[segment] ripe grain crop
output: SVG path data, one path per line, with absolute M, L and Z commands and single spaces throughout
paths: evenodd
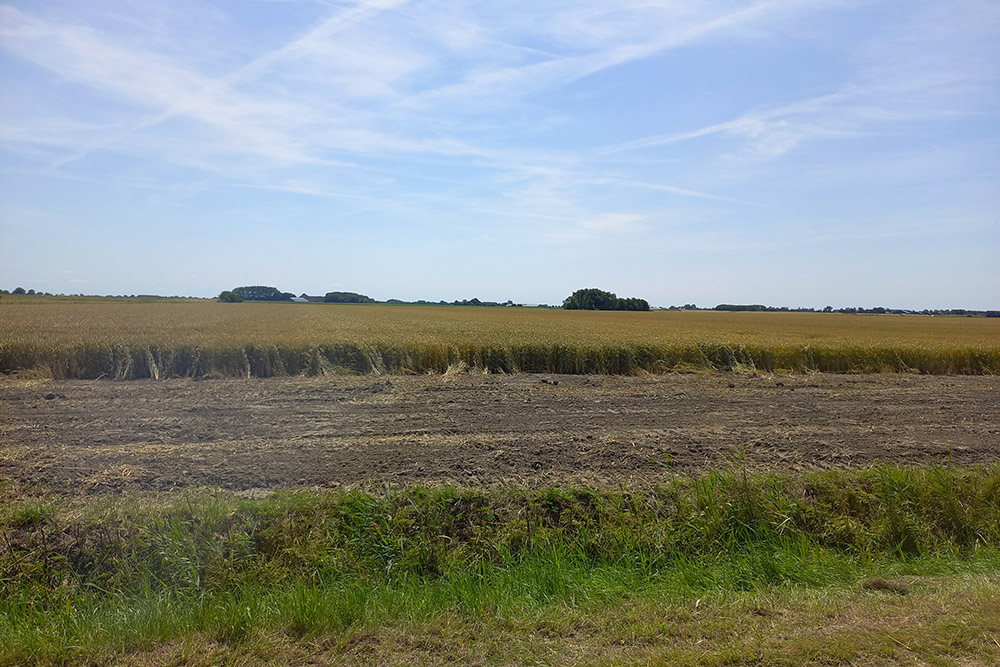
M 0 373 L 34 369 L 59 378 L 153 378 L 215 374 L 252 377 L 343 372 L 362 373 L 422 373 L 464 368 L 496 372 L 627 373 L 707 369 L 810 372 L 913 372 L 947 374 L 1000 373 L 1000 320 L 987 318 L 789 313 L 563 311 L 559 309 L 269 303 L 223 304 L 207 300 L 146 302 L 124 299 L 77 301 L 5 299 L 0 308 Z

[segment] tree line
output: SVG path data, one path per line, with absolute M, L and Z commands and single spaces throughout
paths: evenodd
M 222 302 L 234 303 L 246 301 L 292 301 L 296 299 L 314 301 L 320 301 L 328 303 L 377 303 L 372 298 L 358 293 L 338 291 L 326 293 L 324 297 L 310 297 L 304 293 L 297 298 L 293 293 L 281 291 L 274 287 L 268 286 L 242 286 L 219 293 L 218 300 Z
M 304 300 L 313 302 L 373 304 L 378 302 L 369 296 L 357 293 L 340 291 L 328 292 L 323 297 L 311 296 L 304 293 L 297 297 L 293 294 L 270 286 L 244 286 L 221 292 L 218 297 L 218 301 L 233 303 L 247 301 L 287 301 Z M 482 301 L 476 298 L 462 300 L 430 302 L 425 300 L 411 301 L 404 301 L 396 299 L 390 299 L 384 302 L 390 304 L 480 306 L 497 306 L 518 307 L 522 306 L 510 300 L 504 302 Z

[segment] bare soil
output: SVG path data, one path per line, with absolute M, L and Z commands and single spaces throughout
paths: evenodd
M 0 377 L 0 478 L 19 487 L 78 494 L 211 486 L 256 494 L 277 488 L 359 486 L 379 484 L 529 485 L 578 484 L 600 486 L 645 483 L 733 463 L 756 470 L 796 471 L 809 469 L 866 466 L 877 462 L 973 464 L 1000 460 L 1000 376 L 831 375 L 756 376 L 705 374 L 630 377 L 455 374 L 451 375 L 137 381 L 52 381 Z

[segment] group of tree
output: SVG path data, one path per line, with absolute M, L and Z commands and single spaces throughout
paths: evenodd
M 250 301 L 289 301 L 294 298 L 294 294 L 286 292 L 282 292 L 275 287 L 265 286 L 243 286 L 237 287 L 230 291 L 220 293 L 219 301 L 227 301 L 222 297 L 226 296 L 229 302 Z
M 375 300 L 365 295 L 351 292 L 329 292 L 325 294 L 324 302 L 329 303 L 376 303 Z
M 614 310 L 637 311 L 649 311 L 650 307 L 646 300 L 638 298 L 619 298 L 613 293 L 594 288 L 588 288 L 575 291 L 563 301 L 563 308 L 574 310 Z
M 915 314 L 930 315 L 973 316 L 1000 317 L 1000 311 L 983 311 L 962 309 L 924 310 L 918 311 L 914 310 L 879 307 L 866 308 L 862 307 L 845 307 L 836 309 L 829 305 L 820 310 L 809 308 L 790 308 L 786 306 L 775 307 L 756 304 L 719 304 L 713 309 L 717 311 L 744 312 L 814 312 L 852 314 L 886 314 L 909 315 Z
M 778 307 L 766 306 L 759 304 L 719 304 L 713 309 L 717 311 L 742 312 L 816 312 L 811 308 L 790 308 L 786 306 Z
M 471 299 L 456 300 L 447 304 L 448 305 L 463 306 L 486 306 L 493 307 L 497 306 L 506 307 L 521 307 L 523 304 L 517 304 L 510 300 L 504 302 L 482 301 L 475 297 Z
M 41 291 L 37 292 L 33 289 L 26 289 L 22 287 L 17 287 L 9 291 L 6 289 L 0 289 L 0 295 L 27 295 L 50 296 L 54 295 L 51 293 Z
M 234 291 L 227 290 L 221 292 L 218 298 L 219 301 L 225 303 L 234 303 L 243 302 L 244 298 L 241 294 Z
M 350 292 L 329 292 L 323 297 L 309 297 L 305 294 L 297 298 L 293 293 L 283 292 L 273 286 L 241 286 L 233 289 L 224 291 L 219 294 L 218 300 L 222 302 L 235 303 L 246 301 L 282 301 L 303 300 L 320 301 L 328 303 L 375 303 L 374 299 L 361 294 Z
M 523 307 L 523 304 L 515 303 L 512 299 L 505 302 L 486 301 L 482 301 L 475 297 L 471 299 L 455 300 L 450 302 L 445 300 L 435 301 L 422 300 L 410 301 L 406 301 L 398 299 L 388 299 L 384 303 L 392 305 L 430 305 L 453 306 L 473 306 L 496 307 Z

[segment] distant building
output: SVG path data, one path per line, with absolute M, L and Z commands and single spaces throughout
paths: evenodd
M 325 300 L 325 296 L 311 296 L 304 293 L 298 297 L 291 300 L 297 302 L 302 302 L 323 303 Z

